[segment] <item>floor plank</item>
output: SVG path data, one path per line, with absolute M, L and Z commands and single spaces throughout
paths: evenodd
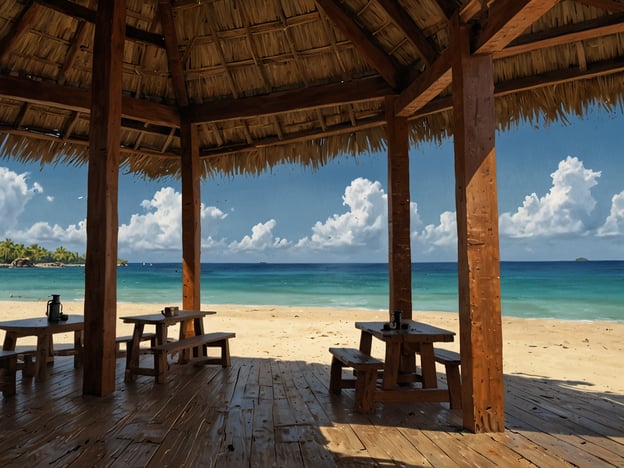
M 136 466 L 237 467 L 296 466 L 306 467 L 417 466 L 624 466 L 624 406 L 620 395 L 588 393 L 567 383 L 527 376 L 506 376 L 506 432 L 494 434 L 469 434 L 461 428 L 461 411 L 449 409 L 448 404 L 377 404 L 373 413 L 365 415 L 353 413 L 354 391 L 346 388 L 339 396 L 328 394 L 329 360 L 327 364 L 233 357 L 229 368 L 172 364 L 167 383 L 158 385 L 153 377 L 141 376 L 131 383 L 123 382 L 123 359 L 118 360 L 116 392 L 106 399 L 81 395 L 82 371 L 74 369 L 72 357 L 58 357 L 50 370 L 50 378 L 44 383 L 18 377 L 18 395 L 0 400 L 0 466 Z

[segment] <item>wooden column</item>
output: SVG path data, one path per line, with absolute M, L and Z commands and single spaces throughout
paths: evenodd
M 401 310 L 403 319 L 412 318 L 411 264 L 410 227 L 409 146 L 407 118 L 395 117 L 393 104 L 396 97 L 386 97 L 386 113 L 388 152 L 388 221 L 389 243 L 389 309 L 391 316 L 394 310 Z
M 469 29 L 454 18 L 452 31 L 453 74 L 454 136 L 458 246 L 460 338 L 464 427 L 476 433 L 504 431 L 504 399 L 500 291 L 500 268 L 495 146 L 495 122 L 492 56 L 471 56 L 469 46 Z
M 201 306 L 200 295 L 200 262 L 201 242 L 200 191 L 199 148 L 197 126 L 191 123 L 183 122 L 181 128 L 182 166 L 181 170 L 182 194 L 182 233 L 183 267 L 183 309 L 199 310 Z
M 98 3 L 93 50 L 92 83 L 88 180 L 87 224 L 87 243 L 85 273 L 85 292 L 84 315 L 85 321 L 83 393 L 104 396 L 114 392 L 116 357 L 115 343 L 116 329 L 116 283 L 118 227 L 118 179 L 120 155 L 121 105 L 122 97 L 122 63 L 125 35 L 126 0 L 110 0 Z

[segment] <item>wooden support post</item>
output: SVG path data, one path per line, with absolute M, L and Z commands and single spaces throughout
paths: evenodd
M 388 152 L 388 221 L 389 243 L 389 303 L 390 321 L 394 310 L 401 310 L 403 319 L 412 319 L 411 262 L 410 229 L 409 147 L 407 118 L 396 117 L 394 113 L 394 103 L 395 97 L 386 97 L 386 113 Z
M 199 150 L 197 126 L 191 123 L 183 122 L 181 127 L 182 166 L 181 171 L 182 193 L 182 239 L 183 261 L 183 309 L 197 310 L 201 309 L 200 290 L 200 261 L 201 241 L 200 196 Z M 188 336 L 194 335 L 191 322 L 187 331 Z
M 460 24 L 457 17 L 452 20 L 451 50 L 453 51 L 453 85 L 455 169 L 458 242 L 459 307 L 463 413 L 464 428 L 477 433 L 504 431 L 504 398 L 500 290 L 500 266 L 496 177 L 494 90 L 492 56 L 470 56 L 468 27 Z
M 110 0 L 98 4 L 93 51 L 93 61 L 88 180 L 87 224 L 87 243 L 85 273 L 85 294 L 84 311 L 85 323 L 83 393 L 104 396 L 113 392 L 115 388 L 116 346 L 116 283 L 118 227 L 118 179 L 120 155 L 121 112 L 122 92 L 122 64 L 125 36 L 126 0 Z

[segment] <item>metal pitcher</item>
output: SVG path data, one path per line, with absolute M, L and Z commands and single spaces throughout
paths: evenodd
M 55 322 L 60 321 L 63 315 L 62 312 L 63 307 L 60 301 L 60 295 L 52 294 L 52 299 L 47 302 L 47 306 L 46 313 L 49 321 Z

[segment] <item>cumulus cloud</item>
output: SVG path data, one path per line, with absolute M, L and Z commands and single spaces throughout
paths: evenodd
M 522 206 L 514 213 L 503 213 L 500 217 L 500 228 L 501 234 L 514 238 L 547 237 L 571 234 L 583 234 L 589 228 L 589 217 L 596 204 L 590 189 L 595 186 L 601 173 L 585 168 L 583 164 L 578 158 L 569 156 L 564 160 L 560 162 L 557 170 L 551 174 L 553 182 L 550 191 L 540 198 L 536 193 L 526 196 Z
M 86 222 L 83 220 L 78 223 L 63 227 L 57 224 L 51 225 L 46 222 L 38 222 L 24 230 L 16 230 L 7 232 L 7 237 L 25 244 L 41 244 L 50 243 L 61 244 L 65 247 L 71 250 L 83 250 L 86 243 Z
M 36 182 L 29 186 L 28 181 L 28 173 L 18 174 L 4 167 L 0 167 L 0 231 L 5 233 L 14 226 L 15 226 L 18 218 L 24 210 L 29 201 L 36 195 L 43 192 L 41 185 Z
M 146 213 L 132 215 L 129 223 L 120 225 L 119 230 L 119 246 L 139 250 L 181 250 L 181 194 L 170 187 L 163 187 L 155 193 L 151 200 L 145 200 L 140 204 Z M 207 207 L 202 204 L 200 214 L 202 221 L 202 227 L 209 227 L 211 223 L 224 219 L 227 215 L 214 206 Z M 210 244 L 211 240 L 206 242 Z
M 457 246 L 457 231 L 456 212 L 445 211 L 440 216 L 438 225 L 431 224 L 427 225 L 419 232 L 413 232 L 412 238 L 424 247 L 426 254 L 432 251 L 437 247 L 447 249 L 455 249 Z
M 278 249 L 287 247 L 291 244 L 285 239 L 273 236 L 273 230 L 277 224 L 275 220 L 271 219 L 265 223 L 259 223 L 252 227 L 252 232 L 251 236 L 247 235 L 242 238 L 239 242 L 233 242 L 229 244 L 229 248 L 234 252 L 255 251 L 265 251 L 273 248 Z
M 601 237 L 624 235 L 624 191 L 612 196 L 610 213 L 606 219 L 605 223 L 597 230 L 597 235 Z
M 312 228 L 312 234 L 301 239 L 297 243 L 297 249 L 325 250 L 342 249 L 351 249 L 365 246 L 371 248 L 380 247 L 382 236 L 387 230 L 387 196 L 379 182 L 372 182 L 364 178 L 357 178 L 346 188 L 343 198 L 343 205 L 349 209 L 345 213 L 333 215 L 324 222 L 317 221 Z

